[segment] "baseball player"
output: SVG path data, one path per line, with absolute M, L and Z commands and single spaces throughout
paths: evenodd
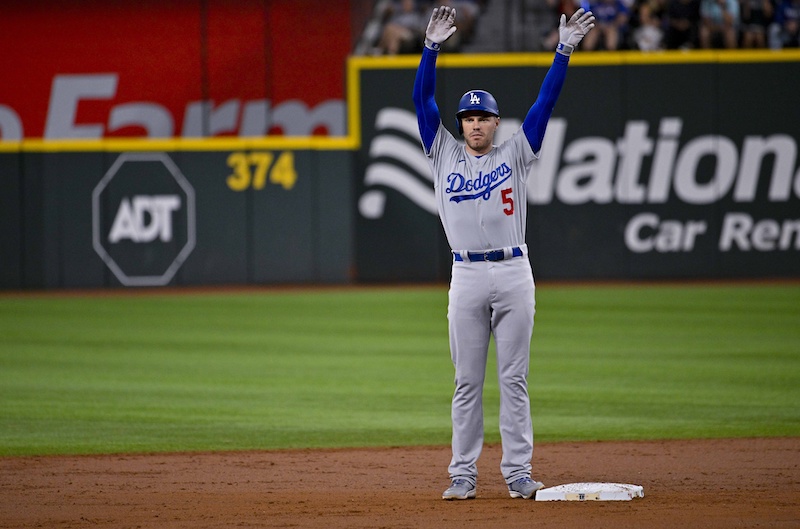
M 434 96 L 436 60 L 442 43 L 456 31 L 454 9 L 445 6 L 434 9 L 425 33 L 425 45 L 416 76 L 413 92 L 422 144 L 432 170 L 438 211 L 453 257 L 448 306 L 450 348 L 455 370 L 455 390 L 452 402 L 452 457 L 449 467 L 451 483 L 441 497 L 450 500 L 476 497 L 477 463 L 484 442 L 482 396 L 490 335 L 495 339 L 500 390 L 500 428 L 502 443 L 501 471 L 512 498 L 530 499 L 543 484 L 531 478 L 533 437 L 527 381 L 535 307 L 533 275 L 525 242 L 527 201 L 526 178 L 541 148 L 545 129 L 564 82 L 570 54 L 595 23 L 593 14 L 580 9 L 567 21 L 564 15 L 560 17 L 559 42 L 553 63 L 520 129 L 499 147 L 492 144 L 501 117 L 495 97 L 483 90 L 469 90 L 461 98 L 456 116 L 457 128 L 466 143 L 462 144 L 443 126 Z

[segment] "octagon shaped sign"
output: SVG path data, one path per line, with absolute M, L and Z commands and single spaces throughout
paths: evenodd
M 121 283 L 126 286 L 162 286 L 169 283 L 195 246 L 195 199 L 194 190 L 167 153 L 122 153 L 94 189 L 92 197 L 93 241 L 94 249 Z

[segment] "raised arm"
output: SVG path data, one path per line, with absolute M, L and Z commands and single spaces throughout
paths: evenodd
M 591 12 L 585 12 L 582 8 L 577 10 L 567 23 L 565 15 L 561 15 L 559 27 L 559 42 L 553 63 L 545 77 L 536 100 L 529 110 L 523 122 L 522 128 L 534 153 L 538 152 L 541 148 L 547 124 L 554 108 L 565 80 L 569 57 L 583 37 L 594 27 L 595 18 Z
M 457 30 L 454 24 L 456 14 L 455 9 L 444 6 L 434 9 L 426 30 L 425 45 L 416 75 L 412 96 L 416 110 L 421 138 L 425 152 L 429 152 L 432 145 L 441 120 L 439 110 L 435 100 L 435 73 L 436 61 L 441 44 Z

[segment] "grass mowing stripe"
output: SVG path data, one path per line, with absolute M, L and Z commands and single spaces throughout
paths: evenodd
M 0 300 L 0 335 L 8 338 L 0 356 L 0 449 L 4 453 L 33 453 L 58 451 L 47 437 L 63 440 L 65 452 L 115 452 L 131 438 L 129 450 L 156 450 L 320 446 L 343 443 L 379 444 L 394 435 L 385 431 L 400 428 L 416 434 L 422 442 L 446 442 L 449 374 L 435 380 L 435 372 L 448 372 L 447 339 L 442 330 L 446 293 L 434 293 L 440 303 L 430 304 L 432 292 L 341 293 L 155 297 L 12 299 Z M 402 434 L 408 444 L 415 438 Z
M 448 444 L 450 435 L 449 411 L 453 372 L 447 345 L 446 288 L 402 288 L 178 295 L 79 297 L 0 297 L 0 455 L 181 450 L 266 449 L 294 447 Z M 530 381 L 536 440 L 625 439 L 779 435 L 800 435 L 800 286 L 543 286 L 538 288 Z M 498 394 L 494 359 L 490 356 L 485 396 L 487 441 L 497 441 Z
M 547 291 L 541 292 L 533 376 L 542 386 L 535 388 L 534 411 L 539 437 L 555 439 L 594 438 L 641 438 L 644 431 L 648 437 L 698 437 L 764 435 L 798 435 L 800 431 L 800 389 L 800 293 L 796 286 L 745 287 L 703 286 L 666 286 L 647 288 L 597 288 L 588 299 L 582 290 L 560 292 L 550 300 Z

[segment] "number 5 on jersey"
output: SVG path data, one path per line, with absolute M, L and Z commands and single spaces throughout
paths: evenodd
M 512 188 L 508 188 L 501 190 L 502 203 L 506 205 L 503 209 L 504 213 L 509 216 L 513 215 L 514 211 L 514 201 L 512 195 Z

